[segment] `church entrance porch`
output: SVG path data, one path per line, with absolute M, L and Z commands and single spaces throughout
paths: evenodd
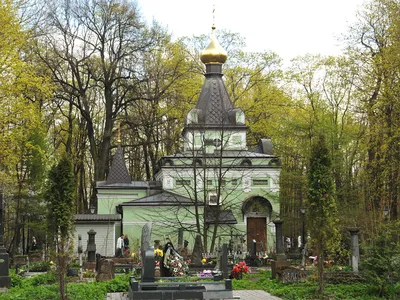
M 272 212 L 272 206 L 270 202 L 266 198 L 259 196 L 253 196 L 245 201 L 242 206 L 242 211 L 243 215 L 246 225 L 246 234 L 247 250 L 251 251 L 253 244 L 253 240 L 257 241 L 256 242 L 256 252 L 268 251 L 268 244 L 267 225 L 270 221 Z

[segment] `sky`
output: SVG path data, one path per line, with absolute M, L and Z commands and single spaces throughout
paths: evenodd
M 136 0 L 142 14 L 149 23 L 154 19 L 168 28 L 175 38 L 179 37 L 206 34 L 211 34 L 211 27 L 213 23 L 213 10 L 215 6 L 215 24 L 217 28 L 226 29 L 234 33 L 238 33 L 245 38 L 247 46 L 246 51 L 274 51 L 287 62 L 297 56 L 307 54 L 337 55 L 341 53 L 342 45 L 338 38 L 347 32 L 348 26 L 356 21 L 356 12 L 366 0 L 235 0 L 204 0 L 200 1 L 184 0 Z

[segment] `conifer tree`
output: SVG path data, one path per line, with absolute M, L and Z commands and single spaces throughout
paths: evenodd
M 336 216 L 336 205 L 333 180 L 331 172 L 331 161 L 325 139 L 325 135 L 319 135 L 314 143 L 312 147 L 308 175 L 308 200 L 309 212 L 307 221 L 318 262 L 319 293 L 322 294 L 324 290 L 324 282 L 323 278 L 325 253 L 333 250 L 340 241 L 340 235 L 337 226 L 338 220 Z
M 58 275 L 59 277 L 60 291 L 61 299 L 67 299 L 65 288 L 65 278 L 67 266 L 69 260 L 72 244 L 70 243 L 73 232 L 74 196 L 75 187 L 74 186 L 74 180 L 71 163 L 67 156 L 64 156 L 57 165 L 53 166 L 49 173 L 48 184 L 45 196 L 47 203 L 48 214 L 47 221 L 49 236 L 55 244 Z

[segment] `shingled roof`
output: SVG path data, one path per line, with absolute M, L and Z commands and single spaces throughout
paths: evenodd
M 131 178 L 129 175 L 124 159 L 122 147 L 118 144 L 117 150 L 113 158 L 112 163 L 110 167 L 110 171 L 107 177 L 106 184 L 107 185 L 115 184 L 119 183 L 122 184 L 126 184 L 131 183 Z
M 85 222 L 89 221 L 94 222 L 101 222 L 116 221 L 120 221 L 121 219 L 121 215 L 119 214 L 77 214 L 75 215 L 74 216 L 74 220 L 77 222 Z
M 211 206 L 207 209 L 205 217 L 205 223 L 208 224 L 214 224 L 218 223 L 218 224 L 230 225 L 237 224 L 237 221 L 233 214 L 231 210 L 221 210 L 218 206 L 212 207 Z M 218 222 L 217 221 L 218 218 Z
M 221 125 L 225 124 L 236 125 L 232 122 L 232 118 L 229 118 L 229 113 L 234 107 L 230 99 L 225 87 L 224 83 L 222 79 L 222 74 L 206 74 L 206 79 L 202 88 L 202 90 L 196 106 L 196 109 L 202 110 L 199 116 L 199 123 L 207 125 Z
M 154 194 L 141 198 L 122 203 L 121 206 L 172 206 L 181 205 L 183 206 L 188 205 L 190 206 L 194 204 L 193 199 L 167 191 L 163 191 L 158 193 Z M 204 203 L 199 203 L 197 204 L 201 205 Z

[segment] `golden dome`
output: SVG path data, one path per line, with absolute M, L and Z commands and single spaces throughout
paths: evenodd
M 207 47 L 207 48 L 202 51 L 200 57 L 201 61 L 205 64 L 224 64 L 227 59 L 227 53 L 220 45 L 215 36 L 215 28 L 216 28 L 213 24 L 212 29 L 212 37 L 211 41 Z

